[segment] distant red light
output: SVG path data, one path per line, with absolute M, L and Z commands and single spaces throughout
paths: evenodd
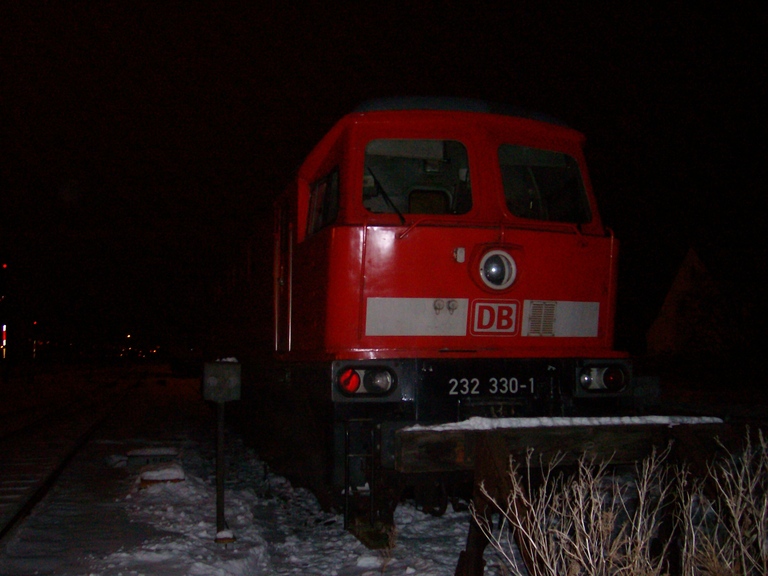
M 339 385 L 342 391 L 351 394 L 355 393 L 359 388 L 361 383 L 361 379 L 358 373 L 353 369 L 349 368 L 341 373 L 338 380 Z

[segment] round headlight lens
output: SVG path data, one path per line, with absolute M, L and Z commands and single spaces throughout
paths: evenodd
M 517 272 L 516 264 L 514 260 L 509 254 L 502 250 L 492 250 L 485 254 L 480 262 L 480 276 L 485 285 L 493 289 L 498 290 L 506 289 L 515 281 Z
M 579 382 L 582 387 L 586 390 L 588 390 L 593 387 L 594 377 L 593 373 L 595 369 L 589 370 L 591 369 L 587 369 L 582 371 L 579 377 Z
M 370 393 L 377 394 L 387 393 L 393 387 L 394 381 L 392 374 L 387 370 L 370 370 L 365 373 L 363 385 L 365 390 Z
M 505 263 L 499 255 L 494 255 L 485 261 L 485 264 L 483 270 L 483 274 L 489 282 L 497 286 L 503 284 L 506 274 Z

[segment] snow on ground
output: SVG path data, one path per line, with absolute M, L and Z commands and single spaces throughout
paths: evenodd
M 325 575 L 352 576 L 412 574 L 434 576 L 453 574 L 460 551 L 464 548 L 470 519 L 468 511 L 450 511 L 440 519 L 421 513 L 406 502 L 395 511 L 397 531 L 394 547 L 385 551 L 370 551 L 344 529 L 342 516 L 321 511 L 316 499 L 306 490 L 293 487 L 286 479 L 273 473 L 233 432 L 227 434 L 226 516 L 229 531 L 217 534 L 216 517 L 214 412 L 200 398 L 198 381 L 159 378 L 146 380 L 133 391 L 114 419 L 110 419 L 62 474 L 55 488 L 35 509 L 0 552 L 0 576 L 54 575 L 61 576 L 149 576 Z M 529 426 L 562 425 L 561 421 L 514 421 L 475 419 L 461 425 L 475 429 L 523 424 Z M 487 575 L 504 573 L 489 548 Z M 215 541 L 231 532 L 236 542 L 225 544 Z M 569 424 L 594 425 L 598 422 L 576 422 L 570 419 Z
M 343 516 L 322 511 L 313 495 L 275 474 L 233 433 L 227 432 L 226 519 L 235 543 L 217 544 L 215 470 L 215 414 L 199 397 L 198 382 L 144 381 L 115 418 L 106 423 L 62 474 L 54 490 L 46 496 L 0 550 L 0 576 L 26 576 L 34 574 L 64 576 L 150 576 L 321 575 L 360 576 L 386 574 L 453 575 L 460 551 L 465 547 L 470 513 L 450 510 L 441 518 L 428 516 L 406 503 L 396 509 L 397 532 L 394 548 L 384 551 L 369 550 L 343 528 Z M 490 564 L 498 563 L 490 549 L 485 556 Z M 499 568 L 488 567 L 487 574 L 501 573 Z
M 396 511 L 398 533 L 395 549 L 384 551 L 368 550 L 343 528 L 343 517 L 323 512 L 312 495 L 304 489 L 296 489 L 285 479 L 269 472 L 256 456 L 236 442 L 230 458 L 236 457 L 234 469 L 230 467 L 225 495 L 225 516 L 236 543 L 224 545 L 216 543 L 215 486 L 213 463 L 198 452 L 185 449 L 182 461 L 186 479 L 181 482 L 158 482 L 141 489 L 137 482 L 124 497 L 122 503 L 131 522 L 149 524 L 163 535 L 131 548 L 126 548 L 89 560 L 89 575 L 239 575 L 254 574 L 297 575 L 330 575 L 407 574 L 440 575 L 453 573 L 459 552 L 464 547 L 469 514 L 450 512 L 442 518 L 432 518 L 405 504 Z M 160 470 L 164 465 L 154 464 L 152 470 Z M 179 464 L 166 466 L 172 472 Z

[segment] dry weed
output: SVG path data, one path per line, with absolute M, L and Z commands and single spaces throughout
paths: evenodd
M 575 472 L 568 474 L 558 471 L 561 456 L 548 463 L 533 462 L 533 450 L 528 452 L 524 466 L 510 462 L 512 490 L 505 502 L 497 502 L 481 484 L 481 488 L 492 507 L 484 514 L 472 507 L 472 515 L 511 574 L 522 576 L 657 576 L 667 575 L 672 564 L 685 576 L 765 576 L 768 572 L 768 444 L 760 431 L 757 446 L 747 436 L 744 451 L 709 465 L 708 478 L 692 478 L 688 470 L 665 462 L 670 451 L 654 452 L 639 464 L 631 477 L 615 475 L 609 464 L 582 457 Z M 531 573 L 520 562 L 520 556 L 530 559 Z M 541 471 L 541 482 L 532 482 L 533 470 Z M 714 493 L 707 495 L 706 485 L 714 486 Z M 498 517 L 498 525 L 494 527 L 493 516 Z

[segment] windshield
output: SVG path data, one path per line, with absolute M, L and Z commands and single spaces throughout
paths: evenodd
M 502 145 L 499 149 L 499 159 L 507 208 L 514 215 L 522 218 L 579 224 L 589 222 L 592 218 L 578 165 L 575 159 L 567 154 L 517 145 Z
M 462 214 L 469 211 L 472 204 L 468 162 L 466 148 L 462 143 L 449 140 L 405 139 L 382 139 L 370 141 L 366 148 L 365 167 L 363 182 L 363 204 L 368 211 L 375 213 L 421 214 Z

